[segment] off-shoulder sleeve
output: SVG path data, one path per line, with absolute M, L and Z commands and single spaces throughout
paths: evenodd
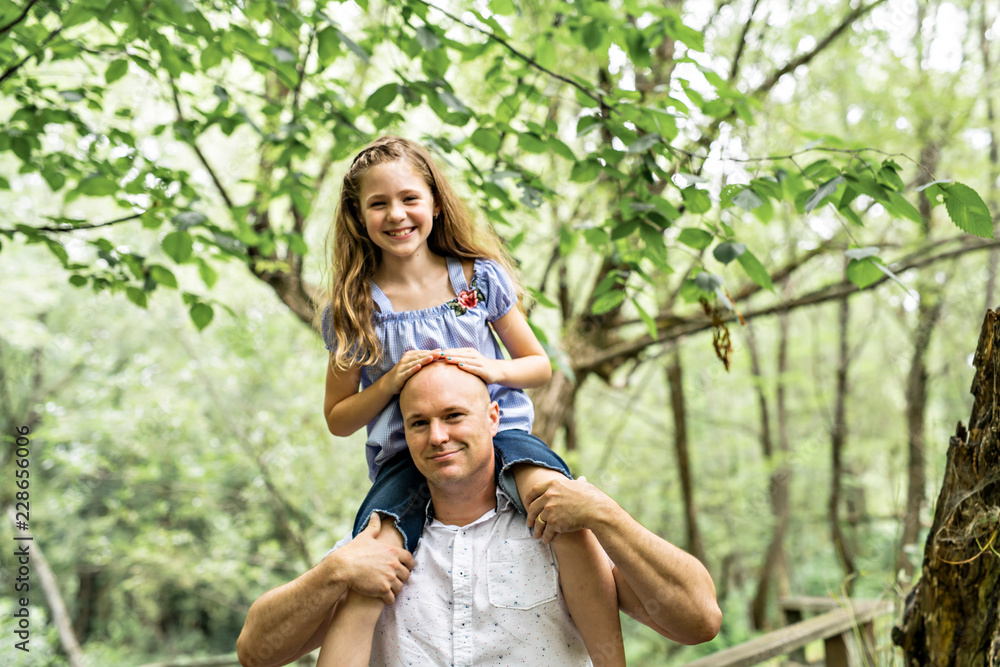
M 504 316 L 516 303 L 516 293 L 513 282 L 502 266 L 493 260 L 477 260 L 475 275 L 478 287 L 483 290 L 487 307 L 487 321 L 492 322 Z
M 336 338 L 333 331 L 332 314 L 332 310 L 330 305 L 327 305 L 322 314 L 322 335 L 325 342 L 326 349 L 332 352 L 334 352 L 336 348 Z

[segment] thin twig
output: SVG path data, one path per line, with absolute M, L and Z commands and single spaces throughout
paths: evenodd
M 614 106 L 606 101 L 604 96 L 594 92 L 574 80 L 559 74 L 541 65 L 537 61 L 518 50 L 505 39 L 488 30 L 466 22 L 459 17 L 425 0 L 416 0 L 430 8 L 437 10 L 453 21 L 479 33 L 500 44 L 516 57 L 537 70 L 546 74 L 575 88 L 585 95 L 598 103 L 601 107 L 616 110 Z
M 113 220 L 100 223 L 87 223 L 65 227 L 45 226 L 47 227 L 35 227 L 31 229 L 34 231 L 52 233 L 62 233 L 80 230 L 87 230 L 106 227 L 137 219 L 149 212 L 148 210 Z M 26 233 L 19 229 L 0 229 L 0 234 L 12 235 L 16 233 Z
M 10 31 L 15 26 L 25 19 L 26 16 L 30 10 L 39 0 L 31 0 L 24 8 L 19 16 L 5 26 L 0 27 L 0 36 Z
M 193 135 L 188 142 L 196 154 L 203 166 L 209 174 L 223 199 L 229 209 L 234 208 L 234 204 L 220 180 L 215 171 L 208 162 L 205 156 L 198 146 Z M 178 120 L 183 123 L 185 121 L 180 102 L 178 89 L 174 78 L 169 79 Z

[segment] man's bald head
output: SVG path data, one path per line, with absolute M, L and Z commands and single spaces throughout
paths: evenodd
M 407 398 L 419 392 L 424 394 L 428 391 L 432 395 L 439 392 L 440 388 L 446 386 L 459 386 L 467 396 L 477 398 L 481 397 L 483 407 L 489 406 L 491 401 L 487 384 L 478 377 L 444 361 L 436 361 L 422 368 L 405 383 L 400 393 L 400 407 L 405 419 Z

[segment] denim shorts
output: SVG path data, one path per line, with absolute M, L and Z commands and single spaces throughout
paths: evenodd
M 430 493 L 425 479 L 415 466 L 408 450 L 404 450 L 384 464 L 359 510 L 354 523 L 353 535 L 356 536 L 366 528 L 372 511 L 392 518 L 403 536 L 405 548 L 412 553 L 418 542 L 429 511 Z M 541 440 L 525 431 L 514 429 L 500 432 L 493 438 L 498 486 L 510 497 L 520 514 L 527 515 L 519 496 L 511 467 L 517 464 L 526 463 L 560 472 L 572 479 L 569 469 L 563 460 Z

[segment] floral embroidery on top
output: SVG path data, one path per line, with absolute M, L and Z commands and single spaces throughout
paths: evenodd
M 482 301 L 486 298 L 483 292 L 478 286 L 476 277 L 471 280 L 470 289 L 460 291 L 456 298 L 444 304 L 453 310 L 458 317 L 464 315 L 468 310 L 473 309 Z

